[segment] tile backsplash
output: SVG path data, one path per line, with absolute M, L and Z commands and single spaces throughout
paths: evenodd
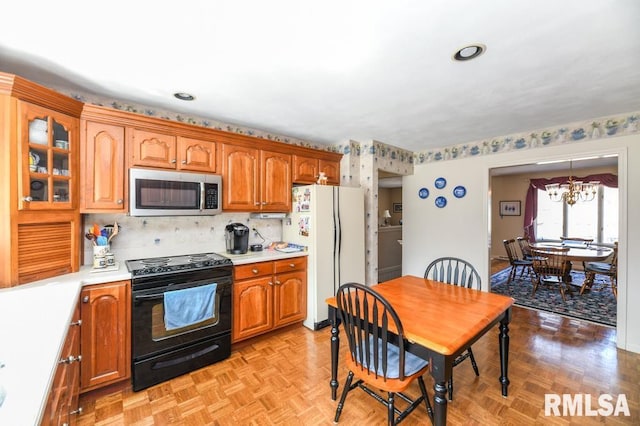
M 222 254 L 226 251 L 224 229 L 227 224 L 237 222 L 245 224 L 251 228 L 256 228 L 265 239 L 264 244 L 268 244 L 274 241 L 280 241 L 282 237 L 282 219 L 251 219 L 248 213 L 225 213 L 213 216 L 134 217 L 123 214 L 84 214 L 84 234 L 95 222 L 100 227 L 117 222 L 120 227 L 119 232 L 111 241 L 111 249 L 117 261 L 164 256 L 211 252 L 218 252 Z M 84 246 L 83 264 L 88 265 L 92 264 L 93 243 L 83 238 Z M 249 244 L 262 243 L 262 239 L 252 231 L 249 240 Z

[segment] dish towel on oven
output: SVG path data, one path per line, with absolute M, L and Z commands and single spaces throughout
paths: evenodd
M 170 291 L 164 293 L 164 319 L 166 331 L 189 326 L 212 318 L 214 317 L 214 303 L 217 284 L 214 283 L 206 285 L 180 290 Z

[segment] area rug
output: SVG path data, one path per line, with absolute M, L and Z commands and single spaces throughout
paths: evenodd
M 597 276 L 591 291 L 586 292 L 582 295 L 579 294 L 580 287 L 584 280 L 584 272 L 571 271 L 572 279 L 572 294 L 566 294 L 566 303 L 562 298 L 557 287 L 542 285 L 538 287 L 535 296 L 531 295 L 533 286 L 530 278 L 525 274 L 522 278 L 516 277 L 509 285 L 509 289 L 506 285 L 511 267 L 494 274 L 491 278 L 491 292 L 509 296 L 515 298 L 515 305 L 543 311 L 551 312 L 568 317 L 584 320 L 612 327 L 616 326 L 617 303 L 608 284 L 608 277 L 601 278 Z

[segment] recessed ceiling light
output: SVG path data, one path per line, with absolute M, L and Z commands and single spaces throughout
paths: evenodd
M 453 55 L 453 59 L 459 61 L 466 61 L 477 57 L 482 54 L 486 50 L 486 46 L 479 44 L 473 44 L 464 47 L 460 49 Z
M 178 92 L 173 94 L 174 97 L 180 100 L 187 101 L 191 101 L 195 99 L 196 98 L 192 95 L 187 93 L 182 92 Z

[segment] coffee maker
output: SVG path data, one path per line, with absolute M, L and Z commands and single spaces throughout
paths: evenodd
M 230 223 L 225 228 L 225 232 L 226 252 L 232 254 L 244 254 L 248 252 L 249 229 L 247 226 L 241 223 Z

